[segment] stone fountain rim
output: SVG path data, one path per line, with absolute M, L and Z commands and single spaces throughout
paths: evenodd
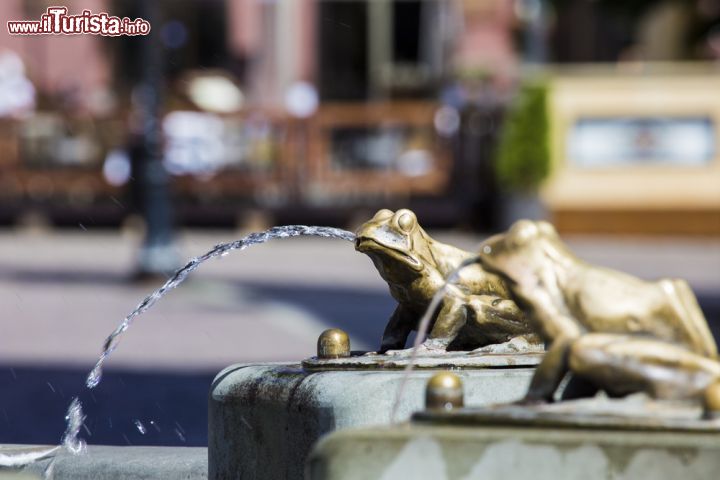
M 543 353 L 538 351 L 530 351 L 522 353 L 485 353 L 479 354 L 475 352 L 447 352 L 431 354 L 419 354 L 414 361 L 414 370 L 459 369 L 494 369 L 535 367 L 540 363 L 543 357 Z M 326 358 L 311 357 L 302 361 L 302 365 L 305 369 L 314 371 L 323 370 L 402 370 L 406 368 L 411 358 L 409 353 L 386 355 L 373 352 L 352 352 L 350 357 L 324 359 Z

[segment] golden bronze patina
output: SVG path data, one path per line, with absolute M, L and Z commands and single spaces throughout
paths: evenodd
M 720 382 L 715 381 L 706 388 L 703 395 L 703 405 L 706 417 L 718 419 L 720 416 Z
M 333 359 L 349 357 L 351 353 L 350 340 L 347 333 L 340 329 L 332 328 L 322 332 L 317 341 L 317 357 L 321 359 Z
M 657 282 L 647 282 L 621 272 L 587 264 L 573 255 L 549 223 L 522 220 L 515 223 L 507 233 L 493 236 L 482 244 L 479 255 L 481 263 L 486 270 L 501 276 L 510 287 L 513 299 L 519 304 L 549 348 L 530 385 L 526 401 L 551 401 L 559 383 L 569 370 L 574 376 L 565 393 L 569 397 L 590 395 L 601 389 L 613 395 L 643 392 L 657 398 L 701 398 L 707 410 L 716 410 L 720 403 L 720 365 L 717 361 L 717 347 L 694 295 L 685 281 L 664 279 Z
M 389 285 L 391 294 L 398 304 L 387 325 L 381 341 L 380 353 L 404 348 L 410 332 L 417 329 L 417 324 L 429 305 L 433 296 L 445 283 L 446 278 L 464 261 L 475 256 L 471 253 L 434 240 L 421 228 L 414 213 L 406 208 L 394 212 L 384 209 L 377 212 L 373 218 L 357 230 L 356 250 L 369 256 L 382 277 Z M 510 292 L 499 276 L 487 272 L 477 263 L 461 270 L 458 282 L 448 287 L 448 291 L 436 314 L 424 346 L 429 350 L 471 350 L 491 344 L 507 342 L 514 337 L 532 333 L 524 315 L 510 297 Z
M 440 409 L 449 410 L 455 408 L 462 408 L 464 404 L 464 394 L 462 381 L 459 376 L 453 373 L 445 371 L 433 375 L 429 380 L 426 386 L 425 402 L 427 409 Z

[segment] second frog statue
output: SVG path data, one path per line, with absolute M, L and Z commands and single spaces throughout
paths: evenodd
M 380 353 L 404 348 L 410 332 L 416 330 L 420 319 L 429 305 L 434 295 L 444 284 L 447 277 L 464 261 L 475 256 L 471 253 L 434 240 L 421 228 L 414 213 L 406 208 L 394 212 L 383 208 L 357 231 L 356 249 L 370 257 L 382 277 L 389 284 L 391 296 L 399 303 L 388 323 L 382 338 Z M 509 290 L 498 276 L 485 271 L 478 263 L 462 269 L 457 282 L 448 288 L 448 292 L 435 315 L 423 348 L 432 351 L 455 350 L 473 350 L 486 345 L 504 343 L 518 336 L 532 334 L 523 313 L 510 298 Z

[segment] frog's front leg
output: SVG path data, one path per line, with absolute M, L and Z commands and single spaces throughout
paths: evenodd
M 466 322 L 467 312 L 467 308 L 465 302 L 458 298 L 448 296 L 443 302 L 439 309 L 434 323 L 430 333 L 425 341 L 419 345 L 417 353 L 422 354 L 431 354 L 445 351 L 450 343 L 457 337 L 458 333 Z M 405 349 L 392 349 L 382 352 L 390 355 L 401 356 L 412 355 L 413 347 Z M 418 322 L 421 318 L 415 315 L 413 318 L 414 322 Z M 413 324 L 413 330 L 419 325 Z
M 561 303 L 562 295 L 558 288 L 552 271 L 546 270 L 540 278 L 530 276 L 520 279 L 512 286 L 513 298 L 523 307 L 532 325 L 538 332 L 550 345 L 540 365 L 537 367 L 524 401 L 530 403 L 552 401 L 557 388 L 569 369 L 568 361 L 570 348 L 575 340 L 581 337 L 583 331 L 577 320 L 568 313 Z
M 535 371 L 523 403 L 552 402 L 554 394 L 563 378 L 569 370 L 568 363 L 570 348 L 574 340 L 572 337 L 560 337 L 553 341 L 550 347 L 547 351 L 542 361 Z
M 379 353 L 384 353 L 390 350 L 395 350 L 404 348 L 408 337 L 410 333 L 414 328 L 413 323 L 415 319 L 415 315 L 410 312 L 401 305 L 398 305 L 389 320 L 382 337 Z

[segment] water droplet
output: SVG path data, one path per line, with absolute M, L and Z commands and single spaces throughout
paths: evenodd
M 140 420 L 136 419 L 135 421 L 134 419 L 134 423 L 139 432 L 143 435 L 147 434 L 146 433 L 146 429 L 142 422 Z
M 100 382 L 102 378 L 102 363 L 99 361 L 98 363 L 89 374 L 86 380 L 86 386 L 88 389 L 92 389 L 96 387 Z
M 82 406 L 78 398 L 76 396 L 72 401 L 69 407 L 65 418 L 67 423 L 66 430 L 62 439 L 62 445 L 71 453 L 75 455 L 83 453 L 86 449 L 86 442 L 82 439 L 78 438 L 78 434 L 84 423 L 85 418 L 86 418 L 82 410 Z
M 184 434 L 185 434 L 185 431 L 183 427 L 176 421 L 174 423 L 178 430 Z
M 482 250 L 484 254 L 490 254 L 492 252 L 492 248 L 488 245 L 485 245 Z

